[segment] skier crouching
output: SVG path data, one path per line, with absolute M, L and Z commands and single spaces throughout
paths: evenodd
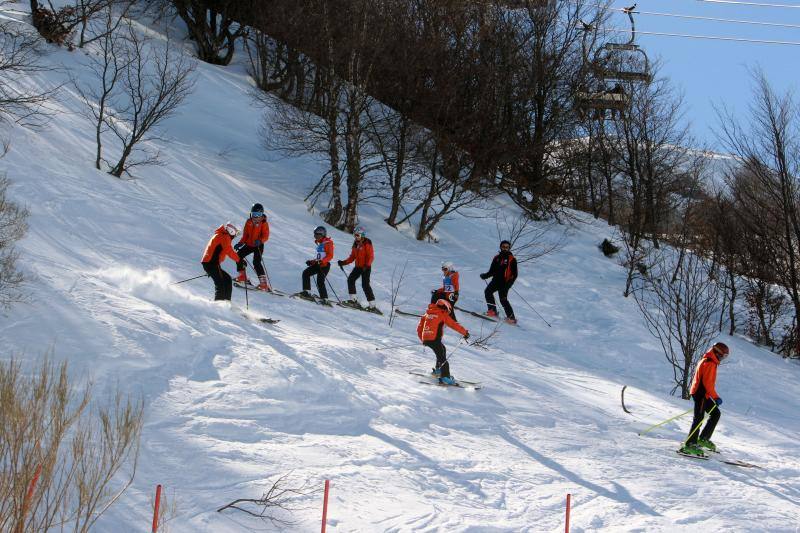
M 439 383 L 446 385 L 455 385 L 456 381 L 450 374 L 446 348 L 442 343 L 443 331 L 445 325 L 462 334 L 465 340 L 469 338 L 469 332 L 450 316 L 452 309 L 451 303 L 444 299 L 440 299 L 434 303 L 430 304 L 420 320 L 417 329 L 418 336 L 424 345 L 432 349 L 436 356 L 436 366 L 433 373 L 439 377 Z
M 689 435 L 679 452 L 687 455 L 704 456 L 703 447 L 711 451 L 716 451 L 716 445 L 710 440 L 721 415 L 719 407 L 724 403 L 715 390 L 715 385 L 718 365 L 729 355 L 729 349 L 725 343 L 717 342 L 703 356 L 697 366 L 691 386 L 690 393 L 694 401 L 694 415 Z M 708 420 L 701 432 L 699 430 L 706 413 L 708 413 Z
M 232 239 L 240 232 L 232 223 L 229 222 L 217 228 L 207 245 L 202 258 L 201 263 L 206 273 L 211 277 L 214 282 L 215 288 L 215 300 L 231 300 L 232 286 L 232 277 L 220 266 L 227 256 L 237 263 L 240 259 L 238 255 L 231 246 Z

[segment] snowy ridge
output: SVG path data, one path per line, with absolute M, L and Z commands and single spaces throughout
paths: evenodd
M 502 326 L 489 351 L 458 345 L 457 335 L 445 335 L 454 376 L 482 381 L 481 392 L 420 386 L 407 370 L 430 368 L 434 355 L 421 347 L 376 351 L 375 347 L 416 343 L 416 319 L 399 316 L 391 329 L 386 317 L 256 293 L 249 294 L 250 313 L 282 319 L 276 326 L 243 319 L 244 292 L 234 288 L 234 308 L 211 301 L 211 281 L 205 278 L 179 285 L 173 282 L 201 274 L 200 257 L 211 230 L 228 219 L 240 225 L 253 201 L 265 204 L 272 231 L 264 256 L 274 286 L 290 293 L 300 289 L 300 273 L 312 250 L 312 228 L 320 223 L 301 200 L 320 170 L 313 161 L 266 159 L 257 136 L 260 114 L 247 96 L 250 84 L 240 68 L 199 65 L 196 93 L 167 126 L 170 142 L 160 145 L 167 166 L 137 169 L 135 180 L 121 181 L 93 169 L 91 130 L 77 113 L 78 99 L 65 88 L 52 121 L 44 130 L 12 129 L 12 150 L 0 164 L 12 182 L 11 198 L 31 208 L 30 231 L 20 245 L 24 270 L 31 277 L 31 303 L 17 307 L 0 325 L 7 352 L 35 362 L 52 346 L 56 359 L 68 359 L 75 376 L 90 374 L 102 389 L 117 382 L 146 399 L 146 418 L 140 467 L 133 487 L 99 524 L 98 531 L 145 531 L 152 488 L 159 482 L 176 493 L 179 515 L 170 525 L 172 532 L 235 532 L 265 525 L 234 512 L 213 512 L 238 497 L 259 497 L 278 474 L 319 485 L 331 478 L 328 531 L 552 531 L 563 528 L 564 497 L 573 493 L 572 531 L 795 531 L 800 523 L 800 416 L 797 409 L 799 367 L 738 338 L 723 337 L 733 355 L 719 370 L 718 391 L 726 400 L 715 441 L 728 455 L 760 464 L 765 470 L 746 470 L 712 461 L 689 461 L 674 454 L 689 422 L 684 418 L 640 439 L 636 431 L 687 409 L 689 404 L 669 395 L 671 370 L 642 322 L 634 301 L 623 299 L 624 270 L 596 248 L 614 229 L 578 214 L 582 222 L 568 228 L 564 247 L 531 265 L 523 263 L 516 288 L 553 326 L 548 327 L 512 292 L 520 328 Z M 462 277 L 462 306 L 482 312 L 482 273 L 496 251 L 494 220 L 458 216 L 441 224 L 438 244 L 421 244 L 381 223 L 381 212 L 367 208 L 361 217 L 377 250 L 372 283 L 385 313 L 393 267 L 408 258 L 408 279 L 401 292 L 403 309 L 420 313 L 439 282 L 439 262 L 453 260 Z M 316 531 L 319 526 L 321 495 L 302 498 L 291 531 Z M 79 76 L 86 71 L 84 53 L 55 50 L 43 60 Z M 331 229 L 338 259 L 348 254 L 352 237 Z M 492 325 L 461 312 L 458 319 L 475 334 Z M 329 279 L 341 298 L 347 293 L 342 272 L 333 267 Z M 54 70 L 28 83 L 62 82 L 67 74 Z M 619 394 L 624 384 L 631 416 L 621 410 Z

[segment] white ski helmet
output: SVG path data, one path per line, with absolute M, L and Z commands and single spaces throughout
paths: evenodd
M 455 270 L 454 265 L 452 261 L 443 261 L 441 265 L 442 270 L 446 270 L 450 272 L 456 271 Z
M 225 225 L 225 229 L 230 236 L 233 237 L 238 236 L 239 232 L 238 228 L 233 224 L 231 222 L 227 222 Z

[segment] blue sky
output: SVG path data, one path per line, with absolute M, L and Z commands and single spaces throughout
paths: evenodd
M 647 52 L 651 59 L 660 58 L 663 64 L 661 74 L 669 77 L 675 85 L 683 91 L 693 132 L 700 140 L 715 147 L 716 143 L 711 127 L 717 122 L 711 103 L 725 103 L 741 115 L 746 112 L 752 88 L 748 67 L 760 65 L 775 88 L 782 91 L 797 86 L 799 46 L 730 42 L 659 36 L 638 35 L 637 41 Z M 763 7 L 713 3 L 697 0 L 639 0 L 637 11 L 665 13 L 800 25 L 800 0 L 750 0 L 755 2 L 798 5 L 798 8 Z M 800 28 L 784 28 L 683 19 L 643 14 L 635 15 L 637 30 L 646 31 L 800 42 Z M 629 22 L 624 14 L 615 12 L 609 22 L 609 27 L 630 28 Z M 620 8 L 635 3 L 616 0 L 611 7 Z M 627 34 L 619 33 L 615 40 L 626 40 Z

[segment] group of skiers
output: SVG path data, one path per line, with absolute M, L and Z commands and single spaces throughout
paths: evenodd
M 214 282 L 216 300 L 231 300 L 233 279 L 220 266 L 228 258 L 237 263 L 237 283 L 250 284 L 246 274 L 247 256 L 253 253 L 253 268 L 258 276 L 259 284 L 252 289 L 272 291 L 262 260 L 264 245 L 269 239 L 269 225 L 262 205 L 256 202 L 252 207 L 239 242 L 232 247 L 232 240 L 240 234 L 238 228 L 229 222 L 217 228 L 206 246 L 201 262 L 204 269 Z M 431 291 L 431 301 L 417 326 L 417 333 L 422 344 L 430 348 L 436 356 L 436 364 L 432 371 L 442 385 L 457 385 L 456 380 L 451 376 L 446 348 L 442 342 L 445 325 L 468 339 L 470 334 L 455 318 L 455 304 L 458 300 L 460 287 L 459 274 L 451 261 L 444 261 L 442 265 L 442 286 Z M 711 438 L 719 418 L 722 401 L 715 388 L 717 366 L 729 355 L 729 347 L 718 341 L 701 359 L 696 369 L 690 392 L 694 401 L 694 415 L 690 432 L 679 454 L 704 457 L 703 448 L 714 452 L 716 448 Z M 479 275 L 484 281 L 491 278 L 484 291 L 488 317 L 498 318 L 498 313 L 494 293 L 497 292 L 508 323 L 516 324 L 515 315 L 507 296 L 518 275 L 517 261 L 511 252 L 511 242 L 502 240 L 499 252 L 493 259 L 488 271 Z M 315 257 L 306 261 L 307 268 L 302 271 L 302 291 L 296 296 L 329 305 L 326 281 L 334 256 L 334 243 L 323 225 L 314 229 Z M 348 258 L 337 262 L 339 267 L 353 263 L 354 267 L 347 279 L 349 298 L 341 304 L 359 308 L 355 284 L 359 278 L 368 303 L 366 310 L 377 311 L 374 294 L 370 285 L 371 267 L 374 260 L 374 248 L 363 227 L 359 226 L 354 231 L 354 241 Z M 319 300 L 310 293 L 312 276 L 316 276 Z M 702 431 L 698 432 L 707 414 L 708 420 Z

